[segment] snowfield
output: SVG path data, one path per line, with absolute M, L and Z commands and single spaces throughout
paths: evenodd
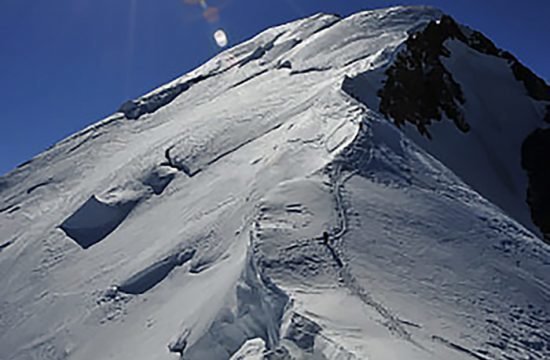
M 390 66 L 409 36 L 441 18 L 439 10 L 422 7 L 399 7 L 359 13 L 344 19 L 321 14 L 267 30 L 252 39 L 222 53 L 189 74 L 123 106 L 110 117 L 66 139 L 0 179 L 0 360 L 48 359 L 245 360 L 261 359 L 364 360 L 550 359 L 550 247 L 542 241 L 525 202 L 527 177 L 521 168 L 521 142 L 543 123 L 545 102 L 531 99 L 503 60 L 479 53 L 456 40 L 444 42 L 451 55 L 441 60 L 462 88 L 466 99 L 463 108 L 472 131 L 464 135 L 447 119 L 432 125 L 432 141 L 421 136 L 411 124 L 398 128 L 377 110 L 385 69 Z

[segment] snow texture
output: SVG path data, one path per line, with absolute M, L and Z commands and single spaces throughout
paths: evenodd
M 66 139 L 0 179 L 0 360 L 52 359 L 242 360 L 265 359 L 360 360 L 473 360 L 548 359 L 550 355 L 550 247 L 539 239 L 521 196 L 528 182 L 520 164 L 521 139 L 542 122 L 545 102 L 530 98 L 503 60 L 479 53 L 454 40 L 445 43 L 451 55 L 440 60 L 464 90 L 464 116 L 473 129 L 465 135 L 448 120 L 433 125 L 431 142 L 420 136 L 414 127 L 397 127 L 379 112 L 378 90 L 383 86 L 385 68 L 391 65 L 408 38 L 442 16 L 441 11 L 424 7 L 398 7 L 360 13 L 344 18 L 320 14 L 267 30 L 234 48 L 228 49 L 191 73 L 121 107 L 120 112 Z M 350 95 L 350 89 L 361 92 L 360 101 Z

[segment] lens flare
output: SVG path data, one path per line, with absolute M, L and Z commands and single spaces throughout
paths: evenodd
M 219 13 L 219 9 L 216 7 L 208 7 L 204 10 L 203 15 L 203 16 L 207 22 L 212 23 L 218 22 L 220 17 Z
M 220 21 L 220 7 L 212 6 L 205 0 L 182 0 L 183 3 L 187 5 L 198 6 L 202 7 L 202 14 L 205 21 L 211 24 L 216 23 Z M 212 35 L 216 43 L 220 48 L 225 48 L 228 44 L 228 37 L 226 33 L 223 29 L 219 29 Z
M 224 30 L 220 29 L 214 33 L 214 39 L 219 47 L 223 47 L 227 46 L 228 42 L 228 39 L 226 34 Z

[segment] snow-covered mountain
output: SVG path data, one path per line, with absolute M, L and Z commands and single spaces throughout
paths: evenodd
M 61 142 L 0 179 L 0 358 L 8 360 L 174 359 L 411 359 L 550 359 L 550 247 L 541 240 L 550 230 L 547 180 L 550 108 L 550 88 L 509 53 L 497 49 L 488 39 L 432 8 L 399 7 L 359 13 L 343 19 L 321 14 L 267 30 L 252 39 L 222 53 L 194 71 L 137 100 L 126 102 L 117 113 Z

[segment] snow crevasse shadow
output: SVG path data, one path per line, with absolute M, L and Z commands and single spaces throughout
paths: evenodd
M 175 268 L 183 265 L 187 262 L 192 259 L 196 252 L 195 248 L 178 254 L 169 256 L 154 264 L 137 273 L 126 280 L 119 285 L 117 289 L 124 293 L 136 295 L 145 293 L 166 278 Z
M 84 249 L 86 249 L 102 240 L 119 226 L 138 202 L 134 200 L 112 204 L 110 204 L 92 195 L 78 210 L 64 221 L 60 227 L 68 236 Z

